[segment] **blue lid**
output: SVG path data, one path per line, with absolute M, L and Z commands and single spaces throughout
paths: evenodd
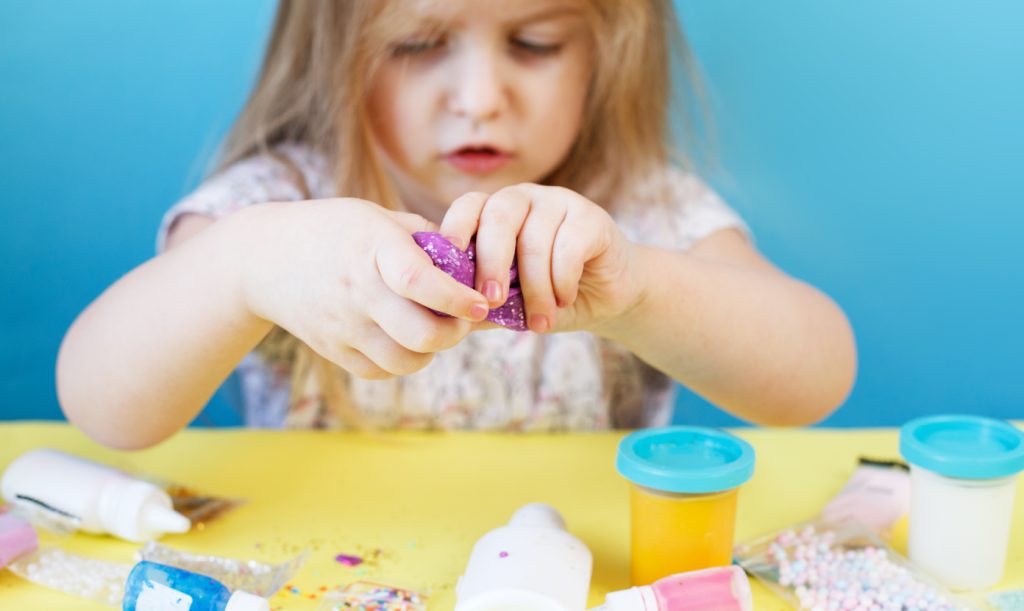
M 750 479 L 754 470 L 755 453 L 749 443 L 724 431 L 709 428 L 680 426 L 637 431 L 627 436 L 620 442 L 616 464 L 618 472 L 635 484 L 663 491 L 681 493 L 705 493 L 723 491 L 737 487 Z
M 972 479 L 990 479 L 1010 476 L 1024 470 L 1024 433 L 1005 421 L 976 416 L 962 415 L 943 415 L 916 419 L 905 424 L 900 431 L 900 452 L 905 459 L 912 464 L 949 477 Z

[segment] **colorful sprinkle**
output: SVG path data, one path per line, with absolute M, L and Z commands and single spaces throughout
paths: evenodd
M 499 557 L 501 558 L 505 558 L 509 555 L 507 551 L 502 551 L 499 553 Z
M 334 557 L 337 562 L 346 566 L 357 566 L 363 563 L 363 559 L 359 556 L 342 554 L 339 554 Z

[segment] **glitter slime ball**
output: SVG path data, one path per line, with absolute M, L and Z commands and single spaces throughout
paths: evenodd
M 412 237 L 415 241 L 431 258 L 434 265 L 462 284 L 473 288 L 475 284 L 475 245 L 471 243 L 466 252 L 461 250 L 438 233 L 430 232 L 415 232 Z M 510 285 L 508 298 L 504 304 L 489 311 L 486 320 L 513 330 L 526 331 L 524 303 L 518 280 L 517 266 L 514 260 L 510 272 Z

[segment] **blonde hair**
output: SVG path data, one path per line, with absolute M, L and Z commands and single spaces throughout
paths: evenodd
M 402 208 L 373 145 L 366 103 L 369 83 L 381 61 L 387 56 L 389 37 L 417 11 L 434 3 L 421 1 L 327 0 L 281 0 L 256 86 L 224 142 L 217 167 L 223 168 L 252 155 L 267 155 L 278 159 L 290 172 L 295 183 L 307 197 L 312 197 L 304 176 L 292 161 L 274 149 L 284 142 L 301 142 L 327 159 L 337 194 L 371 200 L 393 210 Z M 591 0 L 587 14 L 594 41 L 594 71 L 578 138 L 563 163 L 542 182 L 568 187 L 599 203 L 609 203 L 633 178 L 649 175 L 672 159 L 685 163 L 685 157 L 673 150 L 668 110 L 683 99 L 673 91 L 673 59 L 680 61 L 684 84 L 699 92 L 695 69 L 670 0 Z M 264 353 L 293 352 L 292 403 L 313 375 L 327 407 L 350 426 L 363 426 L 347 396 L 347 388 L 327 361 L 280 329 L 274 331 L 258 348 Z

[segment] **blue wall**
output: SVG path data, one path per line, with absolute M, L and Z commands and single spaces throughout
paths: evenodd
M 827 422 L 834 425 L 894 425 L 918 414 L 955 410 L 1009 417 L 1024 417 L 1024 272 L 1024 250 L 1016 236 L 1024 227 L 1024 80 L 1024 4 L 1014 1 L 911 0 L 846 3 L 815 1 L 679 0 L 687 31 L 705 74 L 717 129 L 719 168 L 708 168 L 708 179 L 745 215 L 762 249 L 786 270 L 825 289 L 848 311 L 857 332 L 861 354 L 860 377 L 849 403 Z M 207 158 L 239 108 L 256 69 L 273 8 L 270 0 L 157 3 L 67 1 L 58 7 L 10 0 L 0 3 L 0 226 L 0 277 L 5 295 L 0 300 L 0 418 L 58 418 L 52 370 L 59 339 L 75 315 L 111 281 L 152 254 L 153 238 L 162 210 L 196 184 Z M 733 421 L 689 394 L 681 398 L 680 420 L 721 424 Z M 202 417 L 205 424 L 234 420 L 222 397 Z

